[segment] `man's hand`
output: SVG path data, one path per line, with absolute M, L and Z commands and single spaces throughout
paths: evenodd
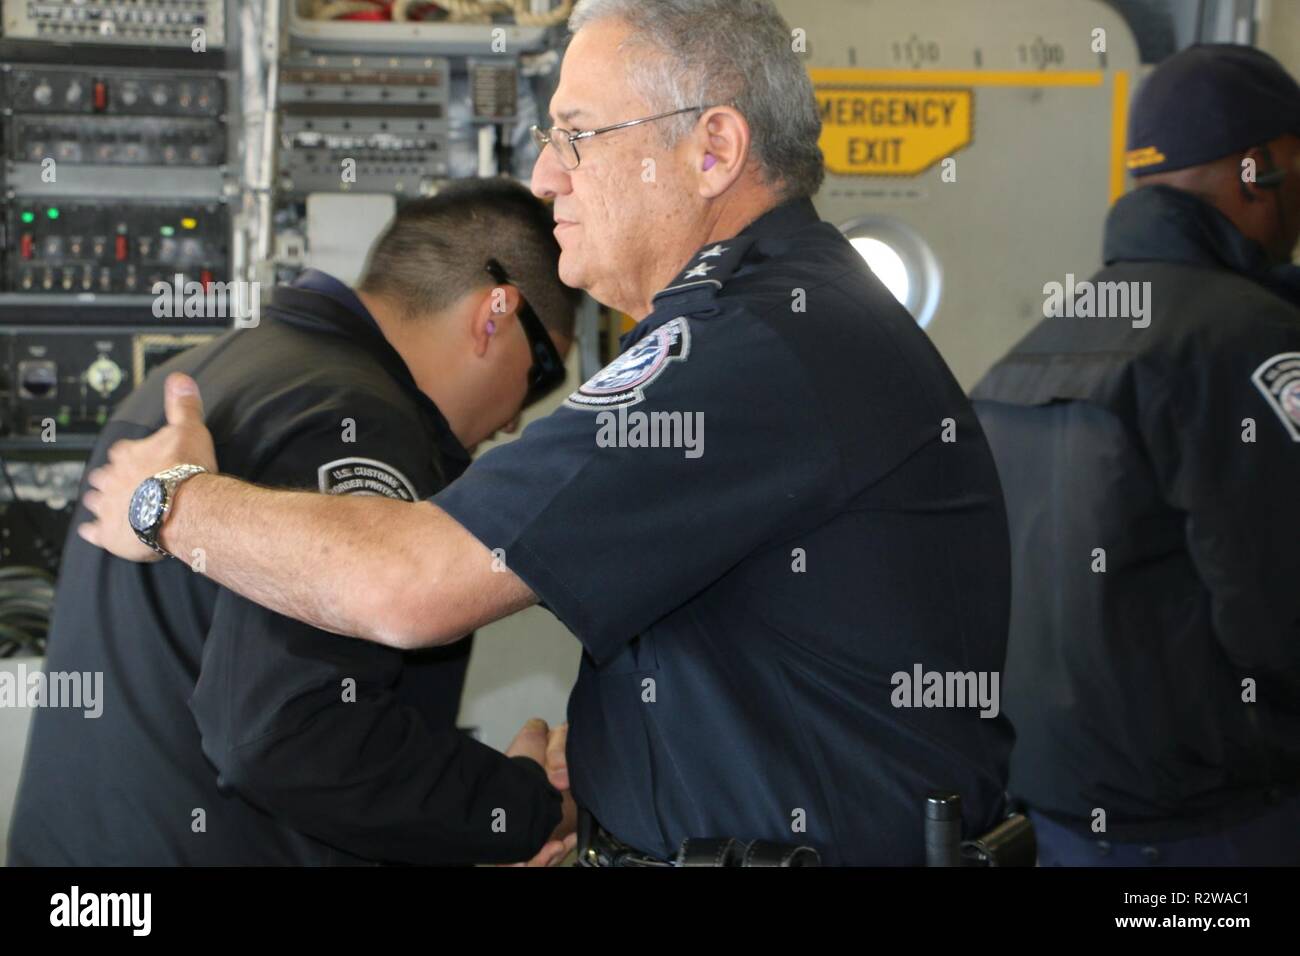
M 568 726 L 567 722 L 551 730 L 547 741 L 544 767 L 547 771 L 549 780 L 554 787 L 563 791 L 568 791 L 570 786 L 567 764 L 567 757 L 566 752 Z
M 212 436 L 204 424 L 202 403 L 197 384 L 187 375 L 172 373 L 165 382 L 165 408 L 167 424 L 146 439 L 117 441 L 109 450 L 107 463 L 91 472 L 83 502 L 96 520 L 78 525 L 78 533 L 83 539 L 119 557 L 138 562 L 158 560 L 161 556 L 139 541 L 128 521 L 128 507 L 133 493 L 144 479 L 178 464 L 197 464 L 216 474 L 217 465 Z
M 552 840 L 564 840 L 568 847 L 576 845 L 577 808 L 571 794 L 566 751 L 568 726 L 567 722 L 551 730 L 547 742 L 545 765 L 550 783 L 562 793 L 562 819 L 552 836 Z
M 548 724 L 542 718 L 531 718 L 523 726 L 506 749 L 505 754 L 509 757 L 525 756 L 533 760 L 540 766 L 546 767 L 546 750 L 549 732 Z
M 559 866 L 576 846 L 576 832 L 562 841 L 556 840 L 549 840 L 534 857 L 527 862 L 510 864 L 503 864 L 503 866 L 514 867 L 534 867 L 541 868 Z
M 562 792 L 562 819 L 548 841 L 530 861 L 512 866 L 543 867 L 558 865 L 576 845 L 576 806 L 568 789 L 567 762 L 565 756 L 565 745 L 567 738 L 567 723 L 552 729 L 541 718 L 532 718 L 524 725 L 506 750 L 506 756 L 526 756 L 546 769 L 550 783 Z

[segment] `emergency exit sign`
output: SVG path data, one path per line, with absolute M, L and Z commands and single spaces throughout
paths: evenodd
M 969 89 L 916 89 L 870 87 L 843 83 L 845 70 L 834 70 L 836 83 L 818 82 L 818 69 L 811 72 L 823 125 L 820 142 L 828 171 L 840 175 L 891 176 L 916 176 L 971 143 L 973 136 L 973 91 Z

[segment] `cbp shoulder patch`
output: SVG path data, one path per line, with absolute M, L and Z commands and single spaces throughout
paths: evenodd
M 572 393 L 564 404 L 578 410 L 615 408 L 635 404 L 644 399 L 644 390 L 674 361 L 686 361 L 690 348 L 690 332 L 686 317 L 677 317 L 651 332 Z
M 1293 441 L 1300 442 L 1300 351 L 1276 354 L 1258 367 L 1251 379 L 1272 407 L 1285 426 Z
M 318 468 L 320 490 L 326 494 L 343 495 L 380 496 L 406 501 L 416 501 L 418 497 L 412 483 L 398 470 L 380 461 L 358 457 L 337 459 Z

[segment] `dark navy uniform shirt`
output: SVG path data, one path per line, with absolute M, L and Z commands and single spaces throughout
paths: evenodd
M 968 834 L 997 822 L 1012 734 L 1006 719 L 966 707 L 895 707 L 893 675 L 922 666 L 926 671 L 997 672 L 1005 651 L 1009 582 L 1006 520 L 994 465 L 970 405 L 927 338 L 835 228 L 819 221 L 811 203 L 800 199 L 772 209 L 735 237 L 701 249 L 625 341 L 622 355 L 514 442 L 483 455 L 456 484 L 432 499 L 505 561 L 582 642 L 585 652 L 570 703 L 569 761 L 575 797 L 615 836 L 646 852 L 670 857 L 683 838 L 717 836 L 811 843 L 828 863 L 922 863 L 923 797 L 932 787 L 952 788 L 964 796 Z
M 973 393 L 996 457 L 1008 502 L 1013 558 L 1013 604 L 1007 666 L 1007 711 L 1019 731 L 1010 774 L 1013 795 L 1091 835 L 1096 809 L 1105 810 L 1108 839 L 1147 841 L 1211 832 L 1260 812 L 1300 783 L 1300 559 L 1295 543 L 1300 517 L 1300 310 L 1286 300 L 1262 248 L 1242 235 L 1221 213 L 1189 192 L 1149 185 L 1120 198 L 1107 217 L 1103 270 L 1091 280 L 1135 291 L 1146 305 L 1146 315 L 1046 317 L 992 368 Z
M 536 762 L 511 760 L 454 729 L 466 665 L 467 643 L 412 655 L 318 630 L 247 601 L 189 568 L 196 555 L 146 565 L 122 561 L 88 544 L 72 531 L 63 554 L 46 666 L 49 671 L 103 672 L 102 716 L 90 719 L 73 709 L 36 710 L 10 838 L 10 860 L 21 865 L 326 864 L 378 861 L 428 863 L 520 860 L 533 855 L 559 820 L 559 797 Z M 116 439 L 145 437 L 164 423 L 162 381 L 170 371 L 185 371 L 198 379 L 222 472 L 270 485 L 420 501 L 457 476 L 469 457 L 351 289 L 322 273 L 308 272 L 294 287 L 280 287 L 257 328 L 235 330 L 164 365 L 125 401 L 105 429 L 89 462 L 96 467 Z M 90 517 L 79 507 L 73 526 Z

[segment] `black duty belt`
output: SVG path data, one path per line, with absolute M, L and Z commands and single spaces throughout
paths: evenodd
M 603 828 L 587 810 L 579 809 L 577 833 L 578 837 L 577 866 L 588 867 L 794 867 L 820 866 L 820 855 L 812 847 L 755 840 L 746 842 L 732 838 L 688 838 L 683 841 L 674 859 L 666 860 L 644 852 L 621 841 Z

